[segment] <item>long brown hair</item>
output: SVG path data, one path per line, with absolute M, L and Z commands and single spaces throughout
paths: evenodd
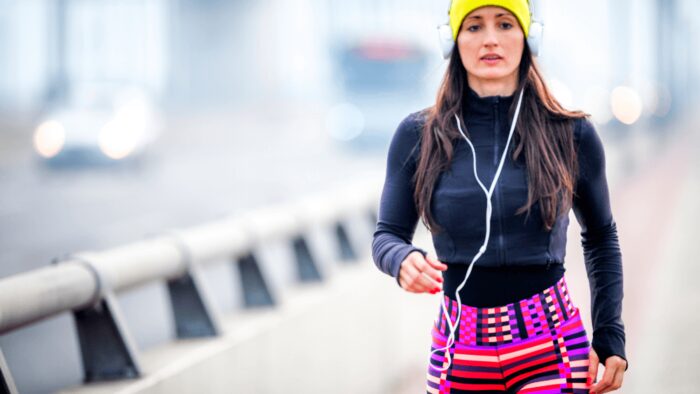
M 574 119 L 589 116 L 584 112 L 566 110 L 550 93 L 526 42 L 519 66 L 517 92 L 524 88 L 523 98 L 517 126 L 514 132 L 512 157 L 515 161 L 523 153 L 527 169 L 528 185 L 527 202 L 517 210 L 516 215 L 527 211 L 526 220 L 529 215 L 531 206 L 539 201 L 542 220 L 547 231 L 551 230 L 559 212 L 567 212 L 571 206 L 578 170 L 577 159 L 573 135 Z M 462 101 L 468 92 L 467 74 L 455 45 L 446 71 L 438 91 L 435 105 L 425 110 L 425 121 L 420 140 L 420 154 L 415 175 L 415 189 L 414 198 L 417 209 L 425 226 L 433 233 L 443 231 L 431 214 L 430 208 L 433 189 L 441 172 L 449 168 L 454 152 L 454 144 L 461 136 L 454 121 L 455 113 L 464 124 L 462 117 Z M 509 109 L 509 118 L 513 116 L 517 102 L 515 98 Z

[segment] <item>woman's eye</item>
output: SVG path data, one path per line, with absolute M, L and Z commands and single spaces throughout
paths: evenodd
M 511 28 L 514 26 L 511 23 L 507 22 L 503 22 L 502 24 L 501 22 L 501 27 L 506 30 Z
M 468 31 L 473 32 L 477 31 L 479 27 L 478 25 L 471 25 L 473 26 L 468 26 L 467 29 Z

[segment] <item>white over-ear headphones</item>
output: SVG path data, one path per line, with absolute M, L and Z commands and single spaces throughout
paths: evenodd
M 543 33 L 544 23 L 534 18 L 534 8 L 532 4 L 533 0 L 529 0 L 528 4 L 531 20 L 527 41 L 531 51 L 534 56 L 539 56 L 541 50 L 541 46 Z M 449 22 L 449 14 L 453 0 L 449 2 L 448 11 L 448 22 L 444 24 L 438 25 L 438 32 L 440 45 L 443 57 L 445 59 L 449 58 L 455 45 L 452 35 L 452 29 Z

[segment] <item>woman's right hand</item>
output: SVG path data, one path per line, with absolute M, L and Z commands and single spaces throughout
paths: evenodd
M 447 269 L 446 265 L 429 255 L 424 256 L 421 252 L 415 251 L 407 256 L 401 264 L 399 274 L 399 283 L 402 288 L 408 292 L 421 293 L 428 293 L 435 294 L 441 290 L 443 280 L 439 271 L 443 271 Z

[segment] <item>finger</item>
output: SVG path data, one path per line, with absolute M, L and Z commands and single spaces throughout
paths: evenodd
M 426 290 L 426 292 L 436 293 L 441 290 L 441 285 L 433 279 L 425 272 L 421 272 L 417 280 Z
M 597 376 L 599 361 L 597 354 L 594 350 L 591 350 L 589 354 L 589 367 L 588 372 L 587 383 L 589 387 L 594 383 Z
M 403 287 L 410 292 L 422 292 L 426 290 L 423 287 L 418 280 L 418 277 L 421 276 L 419 271 L 410 263 L 404 265 L 400 272 L 401 278 L 400 280 L 406 284 Z
M 425 257 L 426 261 L 435 269 L 438 270 L 443 271 L 447 269 L 447 265 L 441 262 L 436 258 L 429 254 L 428 253 Z
M 416 263 L 416 267 L 419 271 L 424 273 L 428 275 L 432 280 L 436 282 L 436 284 L 441 284 L 443 281 L 441 274 L 430 265 L 427 261 L 423 259 L 419 259 Z
M 599 382 L 591 388 L 591 391 L 597 394 L 605 393 L 605 392 L 609 391 L 612 385 L 616 369 L 614 368 L 607 368 L 606 366 L 603 376 Z
M 426 275 L 418 270 L 417 268 L 410 264 L 407 264 L 407 271 L 409 287 L 413 292 L 420 293 L 426 292 L 435 293 L 440 290 L 440 286 L 431 279 Z
M 624 374 L 624 368 L 619 368 L 615 370 L 617 371 L 616 372 L 613 380 L 612 389 L 615 390 L 619 389 L 622 385 Z
M 420 273 L 431 283 L 429 291 L 431 294 L 435 294 L 443 290 L 442 287 L 441 283 L 437 283 L 424 272 Z
M 625 370 L 625 360 L 624 360 L 617 356 L 612 356 L 606 360 L 606 370 L 612 371 L 613 377 L 612 382 L 610 386 L 607 390 L 612 391 L 616 390 L 620 388 L 622 384 L 623 377 Z

